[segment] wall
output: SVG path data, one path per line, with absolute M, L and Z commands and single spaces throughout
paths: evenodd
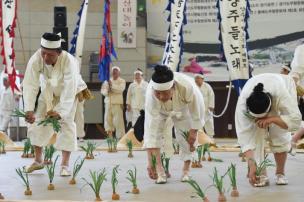
M 30 57 L 40 46 L 40 37 L 45 32 L 51 32 L 54 24 L 53 19 L 53 15 L 54 6 L 67 6 L 67 25 L 69 29 L 69 40 L 71 39 L 78 17 L 76 14 L 83 0 L 17 0 L 18 4 L 18 22 L 16 30 L 15 48 L 16 52 L 16 68 L 23 72 Z M 95 51 L 99 51 L 100 41 L 102 33 L 103 13 L 104 0 L 90 0 L 89 5 L 87 19 L 82 67 L 81 72 L 85 81 L 89 81 L 88 63 L 90 54 Z M 146 64 L 146 31 L 145 27 L 137 27 L 137 49 L 116 49 L 118 56 L 118 61 L 114 62 L 114 64 L 120 66 L 122 70 L 122 77 L 129 81 L 133 81 L 133 71 L 139 67 L 145 70 Z M 114 40 L 114 44 L 116 44 L 117 16 L 117 2 L 120 0 L 113 0 L 111 6 L 111 18 Z M 94 81 L 98 81 L 96 73 L 94 76 Z

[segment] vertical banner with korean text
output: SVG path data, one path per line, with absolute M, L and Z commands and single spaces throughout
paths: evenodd
M 241 88 L 242 88 L 249 77 L 249 67 L 246 41 L 248 37 L 248 35 L 246 31 L 247 27 L 247 0 L 218 0 L 220 28 L 220 39 L 222 43 L 223 56 L 226 60 L 230 75 L 232 81 L 238 93 Z
M 118 4 L 118 13 L 117 34 L 118 42 L 117 44 L 118 48 L 136 48 L 136 25 L 137 5 L 137 0 L 120 0 Z
M 186 0 L 169 0 L 166 10 L 170 12 L 168 19 L 168 20 L 170 24 L 168 30 L 167 38 L 162 63 L 169 67 L 172 71 L 177 71 L 178 73 L 180 64 L 183 51 L 183 25 L 186 24 L 186 17 L 185 13 L 186 5 Z

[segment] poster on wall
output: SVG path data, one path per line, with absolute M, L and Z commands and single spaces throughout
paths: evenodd
M 136 25 L 137 5 L 137 0 L 121 0 L 121 2 L 117 4 L 118 6 L 117 14 L 118 17 L 117 22 L 117 36 L 118 40 L 117 47 L 120 48 L 136 48 Z
M 249 36 L 248 46 L 249 62 L 253 65 L 254 69 L 253 74 L 257 74 L 265 72 L 279 72 L 281 65 L 292 60 L 293 54 L 296 47 L 304 42 L 304 0 L 249 0 L 251 9 L 248 28 Z M 205 72 L 209 73 L 206 78 L 210 80 L 224 81 L 229 80 L 229 76 L 226 62 L 221 62 L 221 57 L 219 35 L 219 23 L 217 18 L 218 12 L 216 5 L 217 0 L 188 0 L 186 7 L 187 25 L 184 26 L 183 34 L 184 38 L 184 52 L 181 64 L 180 71 L 183 71 L 194 65 L 198 65 L 202 67 Z M 168 24 L 166 20 L 168 16 L 168 12 L 164 12 L 167 5 L 167 0 L 147 0 L 147 53 L 148 65 L 151 67 L 160 62 L 162 58 L 166 37 Z

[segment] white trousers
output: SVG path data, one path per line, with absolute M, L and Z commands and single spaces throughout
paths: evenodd
M 55 133 L 51 125 L 43 126 L 42 125 L 38 126 L 38 123 L 45 118 L 47 112 L 46 108 L 46 104 L 42 98 L 40 97 L 38 101 L 38 105 L 37 110 L 35 114 L 36 118 L 36 122 L 28 126 L 28 136 L 30 139 L 32 144 L 36 146 L 42 147 L 46 146 L 53 135 Z M 69 117 L 64 120 L 60 120 L 61 129 L 57 135 L 56 144 L 55 142 L 54 146 L 57 150 L 70 151 L 76 151 L 77 149 L 76 125 L 74 121 L 77 103 L 79 99 L 75 99 L 72 110 Z
M 108 131 L 112 131 L 116 130 L 116 138 L 121 138 L 125 133 L 125 128 L 123 116 L 123 106 L 119 104 L 115 104 L 109 105 L 107 102 L 105 105 L 105 113 L 104 122 L 105 130 Z
M 77 137 L 81 138 L 85 137 L 84 124 L 84 101 L 80 102 L 77 103 L 75 118 L 76 130 Z
M 6 113 L 2 113 L 4 114 L 0 114 L 0 131 L 8 132 L 7 131 L 8 127 L 11 120 L 11 115 Z
M 167 121 L 168 117 L 162 117 L 165 118 L 161 121 L 160 121 L 158 126 L 158 130 L 156 133 L 147 135 L 144 136 L 144 147 L 147 148 L 160 148 L 162 152 L 166 153 L 166 157 L 171 157 L 173 155 L 174 151 L 173 147 L 172 128 L 174 124 L 175 130 L 176 142 L 179 144 L 180 150 L 179 154 L 182 161 L 185 161 L 192 160 L 192 153 L 190 150 L 190 146 L 189 144 L 182 135 L 183 131 L 189 131 L 191 128 L 191 123 L 189 120 L 191 119 L 190 115 L 188 116 L 184 116 L 187 118 L 183 120 L 177 120 L 179 119 L 172 117 L 171 119 L 169 116 L 170 121 Z M 188 112 L 183 112 L 186 113 Z
M 277 153 L 288 152 L 291 148 L 291 133 L 275 125 L 270 125 L 269 130 L 265 129 L 258 129 L 254 135 L 255 139 L 255 148 L 253 149 L 254 153 L 254 156 L 258 164 L 262 162 L 264 160 L 265 152 L 265 146 L 266 142 L 268 142 L 270 149 L 273 153 Z
M 137 120 L 140 115 L 140 109 L 131 109 L 131 115 L 132 119 L 131 117 L 132 123 L 133 128 Z

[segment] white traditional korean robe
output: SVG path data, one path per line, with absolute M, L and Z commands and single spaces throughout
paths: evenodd
M 46 146 L 54 132 L 51 126 L 38 126 L 37 123 L 45 118 L 47 112 L 50 110 L 56 111 L 61 117 L 60 123 L 61 125 L 61 130 L 57 135 L 57 139 L 55 146 L 58 150 L 71 151 L 77 150 L 76 127 L 74 120 L 77 102 L 76 96 L 78 83 L 77 75 L 78 76 L 77 60 L 71 55 L 65 51 L 60 54 L 55 65 L 53 66 L 48 66 L 44 64 L 41 54 L 40 48 L 30 59 L 27 66 L 23 82 L 24 108 L 25 111 L 34 111 L 36 97 L 40 86 L 41 88 L 41 93 L 38 99 L 38 105 L 35 114 L 36 118 L 36 122 L 28 127 L 28 133 L 29 137 L 33 145 L 40 146 Z M 41 84 L 39 81 L 41 78 Z
M 82 138 L 85 136 L 84 125 L 84 104 L 85 100 L 81 101 L 78 101 L 77 104 L 76 108 L 75 117 L 76 131 L 77 137 Z M 85 82 L 83 80 L 79 70 L 78 76 L 78 80 L 77 93 L 79 93 L 85 89 L 87 88 L 87 86 Z
M 300 45 L 296 48 L 294 53 L 294 57 L 291 64 L 291 69 L 292 67 L 290 74 L 293 77 L 295 77 L 299 79 L 299 81 L 303 81 L 304 79 L 304 44 Z
M 132 126 L 134 126 L 137 120 L 140 115 L 140 110 L 144 109 L 146 91 L 148 84 L 146 81 L 142 80 L 140 84 L 139 84 L 135 81 L 129 85 L 128 91 L 127 94 L 126 104 L 130 105 L 131 107 L 131 111 L 129 112 L 128 113 L 130 117 L 130 121 L 132 122 Z
M 117 138 L 121 138 L 125 133 L 125 128 L 123 116 L 123 92 L 126 86 L 126 83 L 124 79 L 120 78 L 113 80 L 111 77 L 112 87 L 111 92 L 107 81 L 104 82 L 101 88 L 101 92 L 105 97 L 105 113 L 104 118 L 105 130 L 108 131 L 112 131 L 116 130 L 116 136 Z
M 205 123 L 204 127 L 205 131 L 208 136 L 213 137 L 214 135 L 214 127 L 213 112 L 210 111 L 209 108 L 213 108 L 214 109 L 215 104 L 214 99 L 215 101 L 214 92 L 212 88 L 208 83 L 204 82 L 203 83 L 199 88 L 203 96 L 205 107 Z
M 17 106 L 17 104 L 15 100 L 15 96 L 10 87 L 6 89 L 6 88 L 3 87 L 0 91 L 0 131 L 4 131 L 7 132 L 8 126 L 11 119 L 11 114 L 12 116 L 13 111 Z
M 257 75 L 248 80 L 246 84 L 242 90 L 237 103 L 235 115 L 235 122 L 238 139 L 242 152 L 250 150 L 254 151 L 256 161 L 259 163 L 264 159 L 264 148 L 265 140 L 269 141 L 270 149 L 275 153 L 286 152 L 290 150 L 291 142 L 291 135 L 289 132 L 296 132 L 300 126 L 301 120 L 301 115 L 297 105 L 297 100 L 295 83 L 291 77 L 286 75 L 266 73 L 264 74 Z M 255 118 L 248 116 L 246 104 L 247 99 L 253 91 L 253 89 L 258 83 L 262 83 L 264 86 L 264 92 L 270 93 L 272 100 L 272 105 L 268 116 L 280 116 L 283 121 L 287 124 L 288 128 L 287 130 L 283 129 L 278 126 L 273 124 L 266 129 L 259 128 L 255 122 Z
M 189 144 L 182 135 L 183 131 L 187 132 L 191 129 L 201 129 L 204 125 L 204 103 L 203 98 L 198 88 L 192 79 L 184 74 L 175 72 L 174 77 L 175 84 L 172 99 L 164 103 L 160 101 L 155 97 L 151 82 L 149 83 L 146 94 L 145 113 L 144 148 L 163 148 L 167 156 L 171 156 L 173 152 L 172 143 L 172 128 L 174 125 L 176 132 L 176 139 L 180 146 L 180 156 L 183 161 L 192 160 L 192 155 Z

